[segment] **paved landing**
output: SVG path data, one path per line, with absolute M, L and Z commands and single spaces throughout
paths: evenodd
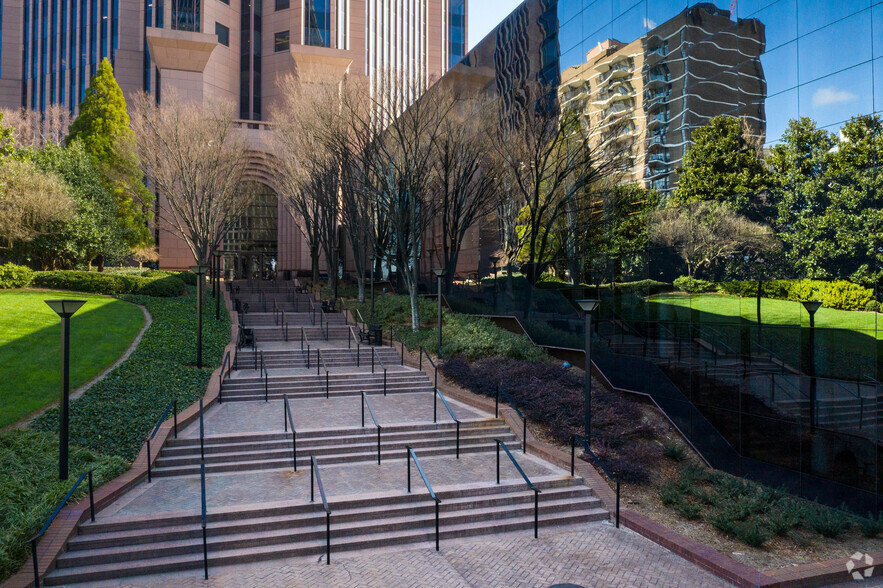
M 384 550 L 371 553 L 332 554 L 332 566 L 315 560 L 294 559 L 210 569 L 210 580 L 202 580 L 201 571 L 120 581 L 110 585 L 137 588 L 150 588 L 172 585 L 185 588 L 210 587 L 238 588 L 255 586 L 328 588 L 349 587 L 479 588 L 544 587 L 565 583 L 586 587 L 722 587 L 728 584 L 642 537 L 626 529 L 616 529 L 607 522 L 586 524 L 575 531 L 541 532 L 540 539 L 533 539 L 529 533 L 498 535 L 492 538 L 453 540 L 442 543 L 440 553 L 427 545 L 408 550 Z

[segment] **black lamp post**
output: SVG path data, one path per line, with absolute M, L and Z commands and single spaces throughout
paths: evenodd
M 203 367 L 202 358 L 202 297 L 205 275 L 209 267 L 205 265 L 190 266 L 191 271 L 197 276 L 197 368 L 200 369 Z
M 69 358 L 70 336 L 70 319 L 82 306 L 87 301 L 62 299 L 60 300 L 45 300 L 46 304 L 61 317 L 61 343 L 62 347 L 61 362 L 61 389 L 59 423 L 59 480 L 68 480 L 69 444 L 69 421 L 70 363 Z
M 222 270 L 221 265 L 221 258 L 222 252 L 218 250 L 214 251 L 215 271 L 215 292 L 216 320 L 220 320 L 220 296 L 221 292 L 220 279 Z
M 444 268 L 435 268 L 431 271 L 437 276 L 437 285 L 438 289 L 437 302 L 438 344 L 437 356 L 441 359 L 442 335 L 442 303 L 441 299 L 442 279 L 446 272 Z
M 374 313 L 374 276 L 376 264 L 376 258 L 373 254 L 369 257 L 370 267 L 370 279 L 371 301 L 371 318 L 373 321 Z
M 489 259 L 493 266 L 494 283 L 493 284 L 493 300 L 494 308 L 496 311 L 497 301 L 497 278 L 498 264 L 500 260 L 499 256 L 491 256 Z
M 592 312 L 600 305 L 600 300 L 592 299 L 577 300 L 577 302 L 585 315 L 585 364 L 584 387 L 584 401 L 585 405 L 584 424 L 584 435 L 587 443 L 591 443 L 591 333 L 591 320 Z
M 819 301 L 803 301 L 802 303 L 809 315 L 810 321 L 809 344 L 808 368 L 810 379 L 810 427 L 815 428 L 817 417 L 816 411 L 817 395 L 815 365 L 815 332 L 814 315 L 823 304 Z

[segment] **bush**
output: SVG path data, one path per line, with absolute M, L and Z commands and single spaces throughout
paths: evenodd
M 677 480 L 667 480 L 659 490 L 659 496 L 663 505 L 670 506 L 677 505 L 684 501 L 684 490 Z
M 868 312 L 878 312 L 880 307 L 879 303 L 873 300 L 870 300 L 865 306 L 864 310 Z
M 179 272 L 167 272 L 176 276 L 180 279 L 186 284 L 190 286 L 197 286 L 197 276 L 193 272 L 187 271 L 183 271 Z
M 650 295 L 672 291 L 672 284 L 655 280 L 648 279 L 632 282 L 619 282 L 611 284 L 604 284 L 600 286 L 603 289 L 613 289 L 616 293 L 629 292 L 638 292 Z
M 735 534 L 737 538 L 744 543 L 752 547 L 759 548 L 771 539 L 771 534 L 766 530 L 760 527 L 758 523 L 750 521 L 746 521 L 735 526 Z
M 823 507 L 824 506 L 817 505 L 808 509 L 804 516 L 804 520 L 809 527 L 826 538 L 835 538 L 846 532 L 850 526 L 848 515 L 835 509 Z
M 701 293 L 713 291 L 717 288 L 714 283 L 709 281 L 699 279 L 695 279 L 688 276 L 682 276 L 674 280 L 673 285 L 676 290 L 691 293 Z
M 663 444 L 663 454 L 677 462 L 681 462 L 685 460 L 687 455 L 685 447 L 679 443 Z
M 883 530 L 883 512 L 879 513 L 876 518 L 870 511 L 867 518 L 861 518 L 858 523 L 862 535 L 867 538 L 876 538 Z
M 166 297 L 180 296 L 184 290 L 184 283 L 178 278 L 152 274 L 147 277 L 128 272 L 104 273 L 81 271 L 47 271 L 34 273 L 33 285 L 41 288 L 67 290 L 87 293 L 111 295 L 132 294 Z
M 166 277 L 157 279 L 150 281 L 138 288 L 136 293 L 142 296 L 165 297 L 172 297 L 181 296 L 186 290 L 185 283 L 177 277 Z
M 687 520 L 696 520 L 701 518 L 702 512 L 702 508 L 700 505 L 690 502 L 682 502 L 673 506 L 674 509 L 677 514 Z
M 548 273 L 544 273 L 539 276 L 536 285 L 537 288 L 546 289 L 557 289 L 570 287 L 572 284 L 555 275 Z
M 34 276 L 34 272 L 29 267 L 16 265 L 11 263 L 0 265 L 0 289 L 24 288 L 30 285 Z

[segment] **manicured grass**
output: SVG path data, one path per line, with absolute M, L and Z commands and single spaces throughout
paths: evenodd
M 110 297 L 34 290 L 0 291 L 0 428 L 13 423 L 58 399 L 60 383 L 60 318 L 43 302 L 48 299 L 74 298 L 87 302 L 71 320 L 71 386 L 72 390 L 93 378 L 123 354 L 144 324 L 144 315 L 137 306 Z

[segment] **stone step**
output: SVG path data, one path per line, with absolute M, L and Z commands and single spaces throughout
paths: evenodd
M 336 381 L 329 376 L 326 382 L 324 372 L 312 382 L 296 383 L 287 383 L 267 378 L 266 382 L 262 379 L 256 378 L 252 381 L 229 381 L 224 383 L 223 388 L 226 397 L 226 393 L 243 393 L 251 391 L 258 391 L 262 394 L 266 390 L 279 393 L 289 390 L 293 393 L 302 393 L 320 391 L 324 393 L 326 389 L 331 392 L 356 391 L 354 392 L 380 389 L 381 395 L 384 386 L 383 375 L 375 379 L 361 381 L 357 379 Z M 387 375 L 386 386 L 387 390 L 410 388 L 432 392 L 432 383 L 425 378 L 394 378 L 391 373 Z
M 359 396 L 362 391 L 368 394 L 383 394 L 382 385 L 375 387 L 363 387 L 357 390 L 348 390 L 336 391 L 332 389 L 326 394 L 324 387 L 313 392 L 277 391 L 269 390 L 265 396 L 263 388 L 250 392 L 233 392 L 229 394 L 225 390 L 223 394 L 223 402 L 263 402 L 267 400 L 281 401 L 286 394 L 292 400 L 310 398 L 335 398 Z M 431 387 L 419 388 L 410 386 L 398 388 L 390 385 L 387 389 L 387 395 L 400 394 L 410 394 L 419 393 L 430 394 L 432 391 Z

